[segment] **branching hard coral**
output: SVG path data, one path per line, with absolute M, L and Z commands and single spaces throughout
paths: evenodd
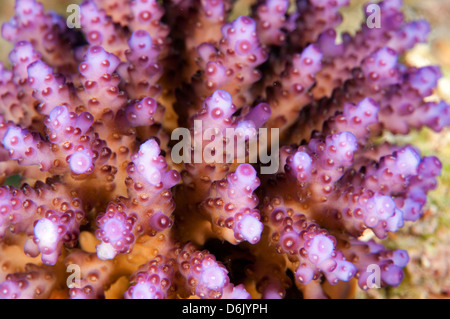
M 0 180 L 19 173 L 21 185 L 0 186 L 0 298 L 193 298 L 232 299 L 301 297 L 308 298 L 346 297 L 355 284 L 362 289 L 400 285 L 409 259 L 407 250 L 386 248 L 381 241 L 408 223 L 420 221 L 430 191 L 436 187 L 442 165 L 436 156 L 422 156 L 414 146 L 379 142 L 384 131 L 399 135 L 427 127 L 438 132 L 450 124 L 450 105 L 430 98 L 442 73 L 438 66 L 415 67 L 399 63 L 401 55 L 426 38 L 430 28 L 425 21 L 404 21 L 400 0 L 385 0 L 378 4 L 380 21 L 365 22 L 355 35 L 342 34 L 342 43 L 336 43 L 336 27 L 343 21 L 339 10 L 349 1 L 297 0 L 258 0 L 251 5 L 249 16 L 229 17 L 235 3 L 228 0 L 175 0 L 160 2 L 153 0 L 85 0 L 80 6 L 80 28 L 69 29 L 62 16 L 45 12 L 37 0 L 16 0 L 14 17 L 2 26 L 2 36 L 14 45 L 9 57 L 11 68 L 0 64 Z

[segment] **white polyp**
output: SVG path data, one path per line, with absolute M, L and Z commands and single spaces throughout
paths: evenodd
M 155 292 L 150 290 L 151 286 L 149 283 L 145 282 L 146 283 L 140 283 L 136 284 L 133 288 L 132 297 L 134 299 L 154 299 L 155 295 Z
M 332 253 L 334 249 L 334 245 L 331 239 L 324 235 L 318 235 L 311 239 L 311 244 L 308 250 L 309 256 L 309 260 L 315 264 L 319 265 L 320 264 L 327 259 L 330 258 Z
M 143 167 L 145 171 L 138 171 L 146 180 L 148 182 L 153 185 L 158 185 L 162 181 L 162 177 L 161 173 L 158 168 L 154 166 L 153 161 L 155 159 L 160 155 L 160 149 L 158 144 L 153 138 L 140 145 L 139 156 L 134 162 L 137 167 Z
M 236 128 L 236 132 L 238 137 L 242 137 L 246 140 L 248 139 L 252 139 L 257 136 L 257 131 L 253 122 L 254 121 L 242 121 L 240 122 L 239 122 Z
M 225 281 L 225 276 L 224 272 L 220 267 L 216 266 L 211 266 L 213 267 L 208 268 L 203 272 L 202 277 L 202 282 L 210 289 L 216 289 L 223 286 L 223 285 Z
M 249 164 L 240 164 L 236 170 L 235 174 L 238 177 L 239 183 L 242 186 L 251 185 L 256 178 L 256 170 Z
M 115 249 L 110 243 L 106 243 L 102 242 L 102 243 L 96 246 L 97 254 L 98 258 L 102 260 L 108 260 L 113 259 L 116 255 L 117 253 Z
M 256 218 L 250 215 L 245 215 L 239 223 L 240 225 L 240 231 L 243 237 L 248 241 L 253 244 L 254 244 L 259 241 L 263 228 L 263 226 L 261 222 Z
M 69 164 L 72 171 L 77 174 L 82 174 L 86 172 L 92 165 L 92 159 L 88 150 L 81 150 L 83 151 L 78 151 L 72 154 L 69 161 Z
M 122 232 L 124 231 L 124 227 L 122 223 L 115 219 L 108 219 L 103 227 L 103 229 L 107 235 L 110 240 L 115 241 L 121 238 L 122 236 Z
M 41 218 L 37 223 L 34 229 L 34 233 L 37 239 L 39 239 L 39 246 L 48 248 L 52 250 L 56 247 L 59 236 L 58 235 L 57 226 L 53 222 L 45 218 Z

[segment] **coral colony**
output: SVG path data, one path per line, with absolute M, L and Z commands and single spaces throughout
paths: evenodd
M 366 20 L 355 35 L 344 33 L 339 41 L 335 29 L 341 22 L 340 8 L 349 4 L 347 0 L 256 0 L 248 16 L 229 18 L 235 4 L 232 0 L 88 0 L 75 7 L 69 18 L 47 11 L 35 0 L 16 0 L 14 16 L 2 26 L 2 37 L 14 45 L 9 57 L 11 67 L 0 65 L 1 124 L 0 128 L 1 178 L 20 175 L 20 184 L 0 186 L 0 297 L 7 298 L 316 298 L 352 296 L 353 288 L 371 289 L 401 284 L 409 257 L 405 249 L 389 250 L 380 241 L 421 216 L 430 190 L 434 189 L 442 166 L 436 156 L 422 156 L 414 146 L 400 146 L 381 141 L 382 132 L 403 134 L 426 127 L 438 132 L 450 123 L 450 105 L 429 98 L 441 75 L 438 66 L 416 68 L 401 63 L 399 57 L 416 44 L 425 41 L 430 28 L 425 21 L 404 21 L 400 0 L 389 0 L 365 6 Z

